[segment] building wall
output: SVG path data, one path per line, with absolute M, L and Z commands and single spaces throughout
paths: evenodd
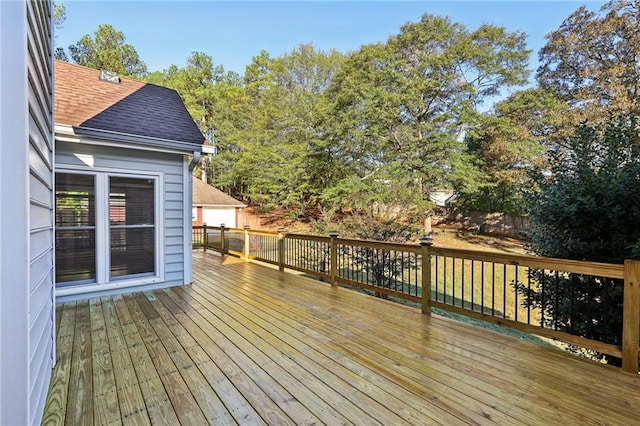
M 164 282 L 137 288 L 114 289 L 103 291 L 99 289 L 95 292 L 81 294 L 81 298 L 92 297 L 118 293 L 171 286 L 180 285 L 191 279 L 185 276 L 185 246 L 184 239 L 185 231 L 184 220 L 185 211 L 190 212 L 191 208 L 185 209 L 185 190 L 190 191 L 186 186 L 184 179 L 183 172 L 185 166 L 183 154 L 176 154 L 73 143 L 57 141 L 55 158 L 56 168 L 61 170 L 70 166 L 78 170 L 105 169 L 123 172 L 145 172 L 162 173 L 163 201 L 163 224 L 162 256 L 161 260 L 164 264 Z M 67 300 L 75 298 L 64 296 L 56 300 Z
M 203 210 L 202 206 L 197 206 L 192 208 L 192 225 L 195 226 L 202 226 L 203 220 L 202 221 L 203 214 Z
M 53 239 L 53 89 L 51 41 L 51 2 L 0 2 L 0 204 L 2 208 L 0 215 L 0 424 L 40 424 L 54 360 Z
M 236 228 L 237 216 L 236 212 L 237 208 L 233 207 L 211 207 L 204 206 L 197 209 L 202 210 L 201 223 L 205 223 L 209 226 L 219 226 L 222 224 L 229 228 Z

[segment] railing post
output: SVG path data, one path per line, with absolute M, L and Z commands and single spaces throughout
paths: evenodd
M 285 229 L 283 228 L 278 228 L 277 231 L 278 234 L 277 247 L 278 263 L 279 271 L 284 271 L 284 262 L 285 258 L 284 253 L 284 235 Z
M 426 236 L 420 239 L 421 251 L 421 258 L 422 278 L 421 282 L 422 290 L 421 308 L 423 314 L 430 315 L 430 303 L 431 283 L 432 279 L 431 274 L 431 257 L 430 248 L 433 244 L 433 240 L 431 236 Z
M 207 225 L 205 221 L 203 224 L 203 251 L 206 253 L 208 241 L 207 229 Z
M 225 225 L 226 224 L 222 223 L 220 225 L 220 239 L 221 255 L 224 256 L 225 252 Z
M 244 251 L 244 257 L 245 261 L 249 261 L 250 249 L 250 239 L 249 234 L 250 226 L 248 225 L 244 225 L 244 248 L 243 253 Z
M 622 349 L 622 370 L 634 374 L 638 373 L 640 338 L 640 261 L 636 260 L 625 260 L 624 266 L 623 326 Z
M 337 245 L 336 240 L 339 235 L 337 231 L 332 231 L 329 233 L 330 239 L 330 281 L 332 288 L 337 286 L 336 278 L 337 274 Z

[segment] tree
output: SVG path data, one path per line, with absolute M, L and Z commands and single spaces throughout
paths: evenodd
M 245 176 L 245 191 L 250 200 L 266 206 L 285 206 L 295 214 L 303 212 L 306 206 L 318 191 L 316 189 L 322 180 L 317 178 L 322 163 L 312 153 L 322 137 L 319 125 L 325 106 L 323 95 L 338 67 L 342 56 L 336 51 L 323 52 L 317 50 L 310 44 L 301 44 L 292 51 L 278 58 L 272 58 L 264 51 L 254 58 L 245 73 L 245 88 L 249 109 L 247 113 L 236 169 L 238 175 Z
M 187 64 L 183 69 L 173 65 L 162 72 L 155 72 L 148 75 L 146 80 L 153 83 L 163 85 L 174 89 L 178 91 L 191 115 L 199 126 L 201 131 L 206 134 L 209 130 L 214 128 L 212 120 L 215 113 L 214 91 L 215 84 L 224 78 L 224 69 L 221 65 L 215 66 L 211 56 L 201 52 L 192 52 L 187 60 Z
M 499 93 L 502 88 L 526 83 L 527 72 L 526 68 L 529 52 L 525 46 L 525 34 L 508 32 L 503 28 L 486 24 L 473 31 L 446 18 L 425 14 L 419 22 L 405 24 L 398 35 L 391 36 L 387 42 L 364 46 L 348 58 L 333 80 L 327 96 L 332 100 L 332 120 L 327 130 L 335 163 L 344 166 L 343 174 L 353 174 L 362 179 L 377 179 L 377 174 L 387 168 L 403 169 L 408 181 L 415 182 L 411 190 L 418 189 L 425 200 L 430 190 L 444 187 L 471 190 L 482 178 L 474 158 L 467 150 L 463 140 L 466 133 L 482 124 L 482 116 L 478 109 L 486 99 Z
M 88 34 L 84 35 L 75 45 L 71 45 L 68 47 L 72 60 L 77 64 L 97 69 L 105 69 L 116 72 L 121 75 L 138 78 L 142 78 L 146 74 L 147 70 L 146 65 L 141 61 L 135 48 L 130 44 L 125 43 L 126 39 L 123 33 L 114 29 L 110 24 L 104 24 L 99 26 L 93 38 Z
M 588 11 L 584 6 L 579 8 L 564 21 L 559 28 L 546 36 L 547 42 L 539 53 L 541 65 L 537 71 L 537 79 L 540 86 L 551 91 L 562 100 L 568 103 L 569 108 L 566 114 L 568 123 L 579 123 L 585 121 L 592 124 L 606 122 L 611 116 L 628 113 L 640 115 L 640 76 L 638 70 L 638 60 L 640 53 L 640 1 L 615 0 L 605 4 L 598 12 Z
M 250 116 L 246 113 L 247 105 L 242 79 L 235 72 L 225 72 L 223 65 L 215 65 L 211 56 L 201 52 L 192 52 L 183 68 L 172 64 L 167 70 L 153 72 L 147 75 L 146 81 L 172 88 L 178 91 L 190 113 L 207 139 L 207 143 L 213 146 L 216 153 L 212 158 L 206 157 L 201 162 L 209 179 L 217 186 L 238 197 L 242 197 L 243 177 L 236 173 L 235 167 L 239 151 L 238 145 L 243 136 L 242 130 Z M 201 173 L 202 169 L 196 171 Z
M 494 114 L 484 117 L 484 125 L 469 132 L 466 139 L 469 150 L 479 158 L 482 171 L 488 176 L 487 183 L 476 192 L 461 192 L 459 200 L 465 209 L 514 214 L 524 214 L 527 208 L 523 196 L 533 184 L 531 177 L 532 173 L 538 172 L 546 166 L 546 149 L 556 149 L 557 141 L 565 124 L 563 114 L 566 110 L 566 103 L 562 102 L 552 93 L 540 88 L 518 91 L 497 104 L 494 109 Z
M 54 3 L 53 8 L 53 23 L 55 28 L 58 29 L 62 28 L 62 26 L 66 19 L 66 8 L 64 3 Z
M 54 3 L 53 8 L 53 23 L 55 32 L 54 41 L 57 45 L 57 30 L 63 29 L 63 25 L 66 20 L 66 6 L 62 3 Z M 66 53 L 62 47 L 56 45 L 54 55 L 55 59 L 62 60 L 68 63 L 68 58 Z
M 537 255 L 569 259 L 613 263 L 622 263 L 625 259 L 640 256 L 640 198 L 633 196 L 640 186 L 640 139 L 637 118 L 633 115 L 628 115 L 601 126 L 581 126 L 567 144 L 568 150 L 557 150 L 551 154 L 551 169 L 537 178 L 540 190 L 532 195 L 530 206 L 533 224 L 531 249 Z M 560 275 L 557 286 L 533 287 L 530 292 L 525 285 L 518 285 L 518 291 L 525 295 L 525 304 L 543 309 L 548 327 L 557 325 L 560 330 L 617 345 L 621 344 L 622 326 L 622 281 L 574 274 Z M 540 284 L 545 277 L 547 283 L 554 282 L 556 276 L 541 271 L 535 276 Z

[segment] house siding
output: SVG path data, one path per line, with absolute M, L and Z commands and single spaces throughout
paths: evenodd
M 51 35 L 51 4 L 47 2 L 27 2 L 28 100 L 29 122 L 29 144 L 28 148 L 29 170 L 29 208 L 30 212 L 29 239 L 29 268 L 30 272 L 29 287 L 29 373 L 30 424 L 39 424 L 44 408 L 50 373 L 55 358 L 54 349 L 54 326 L 55 314 L 54 310 L 53 209 L 53 71 Z
M 2 209 L 0 216 L 0 424 L 40 424 L 54 360 L 53 226 L 53 80 L 51 32 L 51 1 L 31 2 L 0 2 L 0 136 L 0 202 Z
M 163 201 L 163 256 L 161 260 L 164 264 L 164 279 L 163 283 L 140 286 L 146 289 L 179 285 L 184 284 L 184 204 L 183 155 L 94 145 L 82 143 L 71 143 L 58 141 L 56 145 L 55 163 L 57 168 L 71 167 L 76 169 L 91 170 L 78 156 L 92 156 L 94 169 L 106 169 L 128 173 L 138 171 L 143 172 L 162 173 Z M 82 298 L 92 297 L 138 290 L 136 286 L 121 289 L 82 294 Z M 66 296 L 63 300 L 70 300 Z

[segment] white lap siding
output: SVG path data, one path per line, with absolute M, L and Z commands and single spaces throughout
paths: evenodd
M 81 298 L 179 285 L 183 285 L 185 281 L 184 206 L 184 155 L 123 148 L 109 147 L 56 141 L 56 173 L 71 170 L 81 171 L 106 170 L 117 173 L 133 174 L 140 173 L 161 173 L 162 203 L 156 207 L 163 209 L 162 220 L 161 262 L 164 270 L 164 281 L 132 288 L 114 289 L 103 291 L 97 285 L 95 292 L 82 294 Z M 67 300 L 77 298 L 66 296 L 57 300 Z

